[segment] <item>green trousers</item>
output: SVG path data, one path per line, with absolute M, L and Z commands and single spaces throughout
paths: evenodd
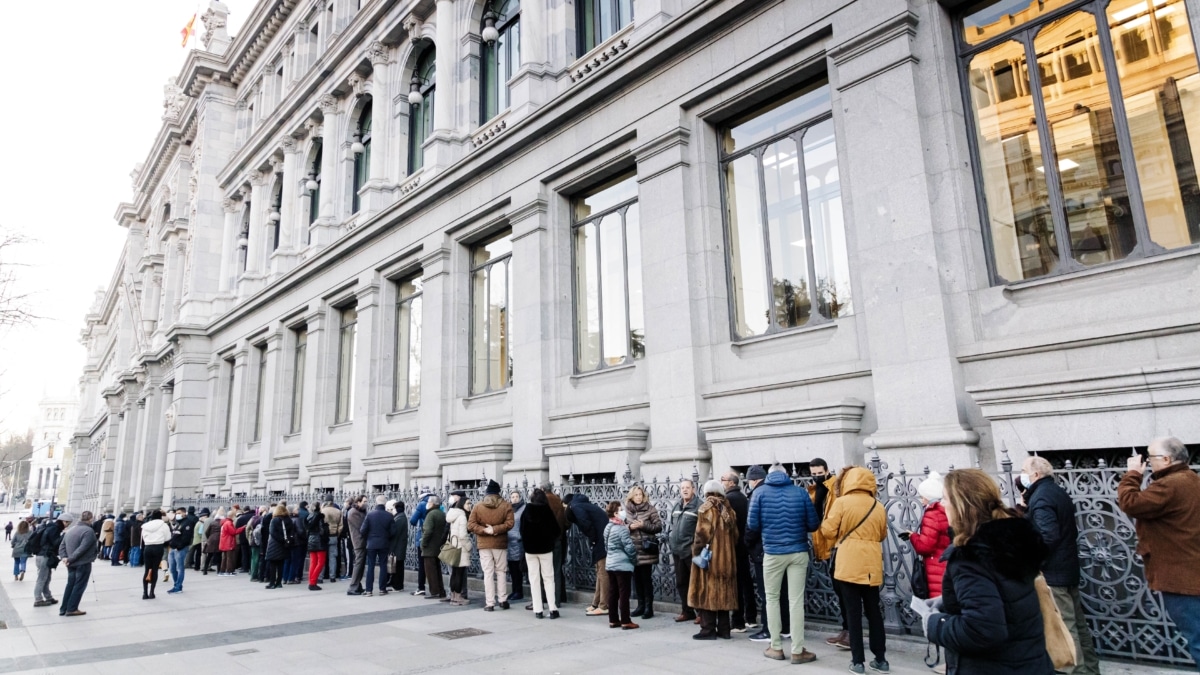
M 763 570 L 767 611 L 768 629 L 771 636 L 771 648 L 778 650 L 782 649 L 782 625 L 779 598 L 783 578 L 786 573 L 788 588 L 788 599 L 790 616 L 791 654 L 801 654 L 803 650 L 805 618 L 804 603 L 806 580 L 810 559 L 809 552 L 796 553 L 779 555 L 765 554 L 763 562 Z

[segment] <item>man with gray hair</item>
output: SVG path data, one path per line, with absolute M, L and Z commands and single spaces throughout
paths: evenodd
M 1150 588 L 1161 593 L 1165 609 L 1187 641 L 1189 652 L 1195 662 L 1200 665 L 1200 574 L 1195 573 L 1200 566 L 1200 478 L 1189 466 L 1189 450 L 1179 438 L 1166 437 L 1153 440 L 1148 447 L 1149 467 L 1152 471 L 1150 484 L 1142 490 L 1145 463 L 1136 452 L 1127 461 L 1127 472 L 1118 485 L 1118 505 L 1127 515 L 1136 519 L 1137 551 L 1143 558 L 1146 579 Z
M 692 545 L 694 538 L 699 508 L 701 501 L 695 493 L 694 482 L 685 478 L 680 483 L 681 500 L 673 507 L 670 523 L 669 546 L 675 565 L 676 588 L 681 601 L 681 613 L 674 618 L 676 622 L 698 621 L 697 615 L 689 605 L 687 599 L 690 581 L 692 562 Z
M 78 609 L 92 571 L 92 565 L 96 558 L 99 550 L 98 541 L 92 526 L 93 514 L 88 511 L 83 511 L 78 521 L 64 532 L 59 549 L 59 558 L 66 564 L 68 571 L 68 580 L 63 596 L 63 602 L 60 609 L 60 616 L 81 616 L 87 613 Z
M 1075 505 L 1065 490 L 1054 481 L 1052 464 L 1043 457 L 1031 456 L 1023 464 L 1021 480 L 1027 487 L 1025 498 L 1027 509 L 1026 516 L 1041 536 L 1048 549 L 1048 555 L 1042 566 L 1042 572 L 1064 621 L 1074 640 L 1078 664 L 1070 672 L 1074 675 L 1100 675 L 1099 661 L 1085 616 L 1079 593 L 1080 576 L 1077 523 Z

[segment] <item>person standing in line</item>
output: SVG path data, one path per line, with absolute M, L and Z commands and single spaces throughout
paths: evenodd
M 284 583 L 300 584 L 303 578 L 305 565 L 307 557 L 307 520 L 309 513 L 307 501 L 301 501 L 298 505 L 292 508 L 289 513 L 295 527 L 296 535 L 296 544 L 289 551 L 290 565 L 286 568 L 291 574 Z
M 633 579 L 633 583 L 637 598 L 637 603 L 631 615 L 632 618 L 651 619 L 654 615 L 654 599 L 652 573 L 660 558 L 660 548 L 658 537 L 663 528 L 662 519 L 657 509 L 648 499 L 642 486 L 634 485 L 628 492 L 624 506 L 626 521 L 629 527 L 631 537 L 637 550 Z
M 592 547 L 592 561 L 595 568 L 596 580 L 592 603 L 585 609 L 588 616 L 600 616 L 609 615 L 608 600 L 609 596 L 608 581 L 610 577 L 605 573 L 606 567 L 607 553 L 603 535 L 609 519 L 605 514 L 605 510 L 594 504 L 583 494 L 573 494 L 565 496 L 564 503 L 567 507 L 567 517 L 588 540 Z
M 512 491 L 509 496 L 509 501 L 512 506 L 514 518 L 514 525 L 508 532 L 507 555 L 507 566 L 511 579 L 512 591 L 506 599 L 510 602 L 524 600 L 524 552 L 521 532 L 520 528 L 521 520 L 526 504 L 520 492 Z
M 423 535 L 423 526 L 429 506 L 428 501 L 432 494 L 429 488 L 425 486 L 422 490 L 412 515 L 409 519 L 409 524 L 414 530 L 414 536 L 418 544 L 417 550 L 418 554 L 417 572 L 417 589 L 413 591 L 412 596 L 424 596 L 426 592 L 426 568 L 423 553 L 419 544 Z
M 39 527 L 27 545 L 27 549 L 33 549 L 38 576 L 34 588 L 34 607 L 42 607 L 57 604 L 58 600 L 51 595 L 49 585 L 53 571 L 60 561 L 59 551 L 64 531 L 73 524 L 74 516 L 68 512 L 63 512 L 53 521 L 48 522 Z
M 122 513 L 117 516 L 113 526 L 113 546 L 110 554 L 111 566 L 119 566 L 128 561 L 123 561 L 123 556 L 127 555 L 128 539 L 128 522 L 124 513 Z
M 154 599 L 159 570 L 165 554 L 165 546 L 170 540 L 172 536 L 171 528 L 162 520 L 163 514 L 161 510 L 155 510 L 150 513 L 147 521 L 143 524 L 141 532 L 144 549 L 142 557 L 143 561 L 143 600 Z
M 334 501 L 328 500 L 321 509 L 324 516 L 324 521 L 328 529 L 328 544 L 326 562 L 324 574 L 326 581 L 332 583 L 338 581 L 339 573 L 339 544 L 344 528 L 343 515 L 341 510 Z
M 763 570 L 764 554 L 761 531 L 751 530 L 748 525 L 743 535 L 747 548 L 755 586 L 755 597 L 759 613 L 758 618 L 759 630 L 749 636 L 749 641 L 771 643 L 771 634 L 768 627 L 765 578 Z M 779 609 L 782 630 L 781 639 L 790 639 L 790 613 L 787 599 L 789 595 L 786 574 L 781 580 L 780 601 L 776 603 Z M 765 469 L 759 465 L 752 465 L 747 469 L 746 478 L 749 486 L 748 501 L 752 502 L 755 492 L 760 489 L 767 475 Z
M 426 498 L 427 511 L 421 526 L 420 551 L 424 569 L 428 593 L 424 596 L 428 599 L 441 599 L 447 597 L 442 582 L 440 562 L 438 554 L 447 537 L 447 523 L 446 514 L 439 508 L 441 501 L 439 496 L 431 494 Z
M 221 564 L 219 568 L 219 576 L 230 577 L 236 576 L 236 570 L 238 566 L 238 556 L 239 550 L 238 537 L 244 533 L 245 527 L 237 527 L 234 522 L 240 514 L 235 511 L 222 521 L 219 539 L 219 547 L 221 555 Z
M 380 595 L 387 595 L 386 585 L 387 575 L 386 566 L 387 558 L 395 528 L 393 516 L 386 511 L 386 496 L 377 495 L 374 507 L 364 518 L 360 528 L 360 534 L 364 542 L 366 555 L 365 572 L 366 586 L 363 595 L 373 596 L 376 567 L 379 571 Z
M 508 533 L 513 527 L 515 520 L 512 504 L 500 496 L 501 488 L 496 481 L 490 480 L 487 485 L 484 500 L 469 513 L 468 531 L 476 536 L 484 578 L 485 592 L 485 611 L 493 611 L 497 605 L 504 609 L 509 609 L 507 586 L 507 567 Z
M 186 557 L 194 539 L 196 525 L 198 521 L 196 516 L 188 514 L 183 508 L 176 509 L 174 522 L 169 523 L 172 533 L 169 545 L 170 550 L 168 554 L 169 573 L 174 585 L 168 590 L 168 594 L 182 593 L 186 567 Z
M 526 559 L 530 574 L 531 597 L 535 618 L 539 619 L 543 618 L 543 598 L 545 598 L 551 620 L 559 618 L 556 587 L 553 565 L 553 552 L 561 536 L 561 529 L 556 515 L 549 505 L 545 491 L 540 488 L 535 488 L 525 509 L 519 526 Z
M 553 512 L 559 524 L 561 533 L 552 555 L 552 563 L 554 571 L 556 599 L 557 607 L 562 608 L 566 602 L 565 560 L 567 555 L 569 522 L 566 507 L 561 497 L 554 492 L 551 483 L 547 481 L 542 483 L 541 488 L 546 495 L 547 503 Z M 531 610 L 533 605 L 527 605 L 526 609 Z
M 1002 675 L 1049 675 L 1055 671 L 1047 650 L 1042 613 L 1035 581 L 1048 549 L 1033 526 L 1004 505 L 996 480 L 979 469 L 952 470 L 945 478 L 943 504 L 954 533 L 953 545 L 946 552 L 947 567 L 942 581 L 943 594 L 940 601 L 932 600 L 928 603 L 934 611 L 922 622 L 929 642 L 945 648 L 948 673 Z
M 747 527 L 749 531 L 760 533 L 764 553 L 763 568 L 770 645 L 764 652 L 765 657 L 776 660 L 786 659 L 782 647 L 783 631 L 780 613 L 780 593 L 784 576 L 787 580 L 791 643 L 791 661 L 794 665 L 816 661 L 816 655 L 804 648 L 804 595 L 810 556 L 808 537 L 821 524 L 807 491 L 793 484 L 782 465 L 772 465 L 763 484 L 754 490 L 751 496 Z
M 392 571 L 387 581 L 387 587 L 394 591 L 402 591 L 404 587 L 404 579 L 409 537 L 409 522 L 405 510 L 405 502 L 397 500 L 389 503 L 395 526 L 389 545 L 389 561 Z
M 1043 457 L 1031 456 L 1023 464 L 1021 479 L 1027 487 L 1025 496 L 1026 508 L 1025 516 L 1039 533 L 1048 549 L 1048 556 L 1042 567 L 1042 573 L 1063 619 L 1074 640 L 1078 664 L 1069 672 L 1073 675 L 1100 675 L 1099 662 L 1078 590 L 1081 578 L 1079 563 L 1078 530 L 1075 505 L 1065 490 L 1054 481 L 1052 464 Z
M 247 530 L 244 534 L 249 545 L 249 573 L 251 582 L 261 582 L 261 546 L 262 526 L 263 506 L 259 506 L 247 526 Z
M 129 519 L 129 553 L 128 558 L 130 567 L 141 567 L 141 555 L 142 539 L 141 532 L 144 522 L 144 513 L 138 512 Z
M 85 511 L 81 515 L 79 521 L 65 531 L 60 545 L 58 554 L 68 568 L 68 580 L 64 592 L 63 603 L 59 611 L 60 616 L 81 616 L 87 613 L 78 609 L 92 571 L 92 564 L 96 560 L 99 548 L 92 524 L 93 517 L 91 512 Z
M 880 602 L 880 588 L 883 582 L 883 555 L 882 544 L 888 533 L 886 507 L 878 501 L 875 477 L 871 471 L 862 467 L 849 467 L 839 476 L 836 488 L 837 498 L 820 528 L 821 538 L 833 544 L 834 567 L 830 575 L 842 583 L 843 608 L 846 614 L 852 658 L 850 672 L 863 673 L 865 660 L 862 631 L 862 620 L 864 612 L 868 622 L 870 647 L 874 658 L 867 666 L 873 671 L 883 673 L 891 672 L 886 657 L 886 636 Z
M 701 631 L 692 637 L 697 640 L 731 639 L 730 612 L 738 610 L 736 544 L 738 537 L 737 515 L 725 497 L 725 489 L 720 481 L 711 480 L 704 484 L 704 500 L 699 509 L 692 548 L 693 560 L 707 548 L 710 558 L 706 568 L 693 563 L 688 596 L 689 605 L 699 611 L 701 620 Z
M 306 525 L 306 547 L 309 557 L 309 570 L 308 587 L 310 591 L 323 590 L 319 583 L 323 567 L 325 567 L 330 535 L 323 511 L 315 507 L 308 517 Z
M 1137 454 L 1127 460 L 1127 472 L 1118 484 L 1118 505 L 1127 515 L 1136 519 L 1137 551 L 1143 558 L 1147 583 L 1151 589 L 1160 593 L 1166 610 L 1188 643 L 1188 651 L 1200 668 L 1200 576 L 1196 570 L 1200 568 L 1200 477 L 1189 468 L 1189 449 L 1178 438 L 1165 437 L 1153 440 L 1148 447 L 1149 468 L 1152 472 L 1150 485 L 1142 489 L 1146 464 Z
M 289 515 L 287 506 L 281 502 L 275 506 L 272 515 L 268 537 L 266 557 L 268 568 L 268 584 L 267 589 L 277 589 L 282 587 L 284 578 L 283 573 L 284 562 L 288 559 L 290 548 L 296 544 L 296 535 L 293 523 Z
M 747 528 L 749 501 L 741 489 L 738 473 L 730 469 L 723 474 L 720 481 L 725 490 L 725 497 L 737 518 L 738 533 L 735 544 L 738 604 L 731 621 L 731 632 L 744 633 L 756 625 L 757 611 L 754 586 L 745 535 Z
M 114 543 L 115 521 L 111 513 L 106 516 L 102 517 L 100 524 L 100 559 L 107 560 L 111 558 L 111 554 Z
M 366 544 L 361 534 L 361 528 L 366 516 L 365 495 L 360 495 L 353 499 L 346 515 L 346 524 L 351 546 L 351 562 L 353 569 L 347 595 L 362 595 L 364 591 L 362 585 L 366 561 Z
M 830 470 L 824 458 L 816 457 L 809 461 L 809 471 L 812 482 L 806 487 L 822 522 L 828 516 L 837 496 L 836 491 L 837 477 Z M 830 578 L 841 621 L 841 629 L 839 633 L 825 640 L 826 644 L 848 651 L 851 649 L 845 608 L 843 599 L 842 584 L 839 580 Z M 824 561 L 829 560 L 833 544 L 824 540 L 818 531 L 812 537 L 813 560 Z
M 673 507 L 670 525 L 669 546 L 675 565 L 676 590 L 681 600 L 681 613 L 674 618 L 676 622 L 698 621 L 698 617 L 688 603 L 687 598 L 690 585 L 691 561 L 691 552 L 700 500 L 695 493 L 694 483 L 688 479 L 683 479 L 680 484 L 681 500 Z
M 625 630 L 638 629 L 639 625 L 633 622 L 630 614 L 629 603 L 632 578 L 637 556 L 637 552 L 619 502 L 610 501 L 604 511 L 609 519 L 602 536 L 606 552 L 605 571 L 608 577 L 608 612 L 610 628 L 621 628 Z
M 29 553 L 27 547 L 30 537 L 29 523 L 22 519 L 18 525 L 16 535 L 12 537 L 11 543 L 13 563 L 14 581 L 22 581 L 26 572 L 27 560 Z
M 249 538 L 251 530 L 250 523 L 257 515 L 257 510 L 253 507 L 248 505 L 245 509 L 240 510 L 239 514 L 234 523 L 235 528 L 241 528 L 241 533 L 237 535 L 236 544 L 240 571 L 249 574 L 251 563 L 251 556 Z
M 221 532 L 226 515 L 224 508 L 219 508 L 209 520 L 205 527 L 204 532 L 202 575 L 207 575 L 215 563 L 219 572 L 221 568 L 220 562 L 221 558 L 220 544 Z
M 448 508 L 446 512 L 446 518 L 448 533 L 448 541 L 460 549 L 459 564 L 450 566 L 450 597 L 443 600 L 462 607 L 469 604 L 466 595 L 468 579 L 467 574 L 471 559 L 472 543 L 469 534 L 470 515 L 465 511 L 470 507 L 465 492 L 457 491 L 452 493 L 448 499 Z M 495 611 L 493 606 L 485 606 L 485 611 Z M 484 602 L 489 602 L 491 597 L 490 593 Z
M 267 559 L 267 550 L 270 544 L 270 531 L 271 523 L 274 519 L 274 512 L 279 503 L 271 503 L 261 518 L 260 525 L 260 560 L 258 577 L 260 582 L 270 584 L 270 566 Z M 286 513 L 286 506 L 284 510 Z
M 192 532 L 192 538 L 186 563 L 193 571 L 200 572 L 204 557 L 203 549 L 205 543 L 206 531 L 211 515 L 210 510 L 204 507 L 195 518 L 195 525 Z M 189 516 L 193 515 L 194 507 L 189 507 L 188 512 Z

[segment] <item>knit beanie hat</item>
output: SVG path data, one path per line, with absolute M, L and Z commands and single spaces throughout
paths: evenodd
M 489 480 L 486 489 L 485 494 L 490 495 L 499 495 L 501 492 L 501 487 L 497 482 L 493 480 Z
M 746 473 L 746 478 L 749 480 L 764 480 L 766 477 L 766 471 L 758 464 L 750 466 Z
M 917 491 L 920 496 L 930 501 L 942 500 L 943 496 L 943 478 L 937 471 L 931 471 L 928 477 L 918 485 Z

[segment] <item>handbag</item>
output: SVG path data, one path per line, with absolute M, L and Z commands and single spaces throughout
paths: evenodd
M 872 514 L 875 509 L 879 504 L 878 500 L 874 500 L 871 509 L 863 516 L 862 520 L 845 534 L 834 547 L 830 554 L 830 564 L 829 571 L 832 579 L 836 570 L 836 558 L 838 549 L 842 543 L 846 541 L 852 533 L 859 529 Z
M 647 554 L 650 555 L 658 556 L 660 552 L 660 544 L 656 535 L 648 535 L 643 538 L 641 542 L 642 551 Z
M 711 560 L 712 554 L 710 546 L 706 544 L 700 553 L 692 558 L 692 563 L 701 569 L 708 569 Z
M 1046 649 L 1050 656 L 1055 669 L 1060 671 L 1069 669 L 1078 663 L 1078 656 L 1075 650 L 1074 640 L 1061 615 L 1050 589 L 1043 576 L 1039 574 L 1034 582 L 1037 593 L 1044 626 Z
M 920 556 L 915 556 L 911 578 L 911 588 L 913 596 L 922 599 L 929 599 L 930 592 L 927 575 L 923 560 Z
M 459 566 L 461 560 L 462 550 L 458 544 L 457 536 L 452 536 L 450 540 L 446 541 L 442 546 L 438 555 L 439 560 L 451 567 L 455 567 Z

